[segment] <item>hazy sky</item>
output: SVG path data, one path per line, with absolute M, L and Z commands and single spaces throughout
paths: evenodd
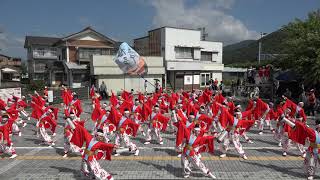
M 209 35 L 208 39 L 216 41 L 221 41 L 225 44 L 233 43 L 248 39 L 256 39 L 260 32 L 272 32 L 296 18 L 303 19 L 307 17 L 308 12 L 313 11 L 320 8 L 320 0 L 0 0 L 0 43 L 0 53 L 12 56 L 26 58 L 26 52 L 23 48 L 24 41 L 26 35 L 62 37 L 81 30 L 87 26 L 91 26 L 96 30 L 115 40 L 131 43 L 133 39 L 146 35 L 148 30 L 162 26 L 171 26 L 192 28 L 205 27 Z

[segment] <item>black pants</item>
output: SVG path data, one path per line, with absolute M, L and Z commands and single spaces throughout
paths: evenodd
M 108 99 L 108 95 L 107 95 L 106 91 L 100 91 L 100 94 L 103 100 L 104 98 Z

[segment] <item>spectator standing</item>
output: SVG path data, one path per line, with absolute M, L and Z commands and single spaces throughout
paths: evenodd
M 148 81 L 146 80 L 145 79 L 144 84 L 145 93 L 147 93 L 147 87 Z
M 252 66 L 251 65 L 247 72 L 247 77 L 248 81 L 250 84 L 254 84 L 254 71 Z
M 209 90 L 212 91 L 214 90 L 214 87 L 212 81 L 209 81 Z
M 291 92 L 287 87 L 286 90 L 284 94 L 286 97 L 291 98 L 292 93 Z
M 215 78 L 214 83 L 214 90 L 218 90 L 218 80 L 219 79 Z
M 258 71 L 258 74 L 260 82 L 261 84 L 263 81 L 264 72 L 261 66 Z
M 108 98 L 107 91 L 107 87 L 105 83 L 104 82 L 103 80 L 102 83 L 100 86 L 99 91 L 102 98 L 102 100 L 105 96 L 106 100 Z
M 299 97 L 299 101 L 304 103 L 306 106 L 307 108 L 309 104 L 308 105 L 308 100 L 305 90 L 304 92 L 304 88 L 303 90 Z
M 235 92 L 238 86 L 236 88 L 236 86 L 233 80 L 231 82 L 231 90 L 233 95 L 235 95 Z
M 220 81 L 219 89 L 223 92 L 224 90 L 225 84 L 224 86 L 223 81 Z
M 266 66 L 265 73 L 264 75 L 267 82 L 270 78 L 270 66 L 268 66 L 270 65 Z
M 316 98 L 314 89 L 311 89 L 308 97 L 308 102 L 309 106 L 308 111 L 308 115 L 315 116 L 315 111 L 314 113 L 316 104 Z

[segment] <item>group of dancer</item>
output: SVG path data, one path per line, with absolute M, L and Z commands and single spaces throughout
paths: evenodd
M 188 178 L 195 168 L 200 169 L 208 177 L 215 179 L 214 173 L 207 168 L 201 159 L 201 154 L 205 152 L 213 154 L 215 150 L 214 145 L 216 141 L 219 145 L 220 158 L 225 158 L 232 142 L 241 159 L 249 159 L 244 150 L 240 138 L 244 138 L 246 143 L 254 143 L 247 134 L 251 127 L 258 126 L 260 136 L 266 131 L 265 126 L 272 132 L 282 148 L 285 157 L 293 143 L 298 148 L 304 161 L 309 179 L 313 179 L 319 158 L 320 138 L 320 121 L 316 120 L 316 128 L 312 129 L 306 123 L 307 119 L 301 102 L 295 103 L 284 96 L 279 104 L 267 103 L 257 96 L 249 100 L 245 109 L 234 103 L 234 97 L 224 97 L 220 91 L 202 90 L 172 92 L 165 92 L 160 88 L 157 92 L 150 94 L 128 92 L 124 90 L 118 97 L 112 91 L 109 103 L 100 103 L 101 97 L 93 88 L 89 91 L 92 102 L 92 110 L 91 119 L 94 124 L 93 129 L 87 130 L 85 126 L 88 120 L 84 120 L 80 117 L 83 112 L 81 101 L 77 95 L 62 85 L 61 90 L 61 97 L 63 101 L 60 108 L 48 105 L 46 90 L 42 96 L 37 92 L 30 96 L 31 102 L 27 104 L 25 98 L 13 96 L 6 101 L 0 100 L 1 117 L 0 132 L 0 154 L 9 154 L 11 158 L 16 158 L 17 154 L 11 139 L 13 135 L 22 136 L 21 129 L 32 119 L 36 121 L 35 134 L 45 144 L 49 146 L 55 146 L 56 129 L 58 120 L 58 111 L 62 109 L 64 116 L 64 153 L 63 157 L 67 158 L 70 153 L 77 153 L 82 156 L 81 170 L 86 177 L 100 179 L 113 179 L 112 175 L 101 167 L 97 160 L 111 160 L 111 155 L 118 156 L 126 149 L 135 156 L 139 156 L 140 150 L 133 140 L 139 133 L 145 137 L 144 146 L 156 142 L 161 145 L 165 144 L 161 135 L 170 129 L 176 137 L 175 146 L 177 156 L 181 158 L 182 169 L 185 178 Z M 32 110 L 30 114 L 25 111 L 28 105 Z M 123 143 L 127 147 L 124 149 L 120 148 Z M 271 126 L 276 123 L 276 127 Z

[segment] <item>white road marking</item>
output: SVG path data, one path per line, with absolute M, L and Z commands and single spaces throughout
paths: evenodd
M 0 171 L 0 175 L 6 172 L 12 168 L 23 162 L 25 160 L 22 160 L 14 159 L 13 162 L 12 162 L 7 165 L 3 167 L 1 167 Z M 29 152 L 23 155 L 26 156 L 32 156 L 36 154 L 42 150 L 44 150 L 40 147 L 35 147 L 33 148 L 28 148 L 30 149 L 34 149 Z M 57 139 L 61 139 L 63 136 L 58 134 Z M 19 149 L 20 148 L 14 147 L 15 149 Z M 19 157 L 19 154 L 18 155 Z
M 273 146 L 269 146 L 267 147 L 243 147 L 243 149 L 248 150 L 260 150 L 264 149 L 269 150 L 280 150 L 283 148 L 281 147 Z M 55 149 L 62 149 L 65 147 L 53 147 L 45 146 L 47 147 L 41 146 L 43 147 L 39 146 L 41 147 L 13 147 L 16 149 L 36 149 L 40 150 Z M 140 150 L 145 150 L 160 149 L 167 150 L 165 149 L 173 150 L 176 148 L 174 147 L 139 147 Z M 128 150 L 128 148 L 120 148 L 119 150 L 126 149 L 124 150 Z M 228 148 L 231 150 L 232 150 L 235 148 L 233 147 Z M 296 147 L 292 147 L 289 149 L 296 149 Z

